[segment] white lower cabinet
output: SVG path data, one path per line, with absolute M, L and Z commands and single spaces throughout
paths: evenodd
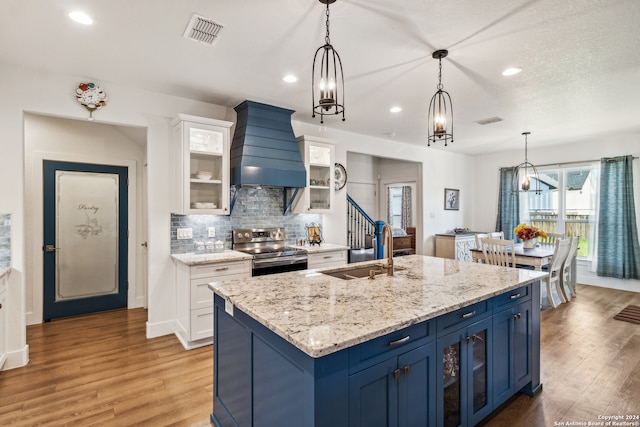
M 209 282 L 242 279 L 251 277 L 251 260 L 238 260 L 195 265 L 189 265 L 176 261 L 177 307 L 177 322 L 175 334 L 186 349 L 191 349 L 211 344 L 213 343 L 213 293 L 207 286 Z
M 308 254 L 308 268 L 310 269 L 332 267 L 339 267 L 343 266 L 347 264 L 347 250 L 336 250 L 334 251 L 328 251 Z
M 7 358 L 7 321 L 6 292 L 6 276 L 0 278 L 0 370 L 2 369 L 5 362 Z

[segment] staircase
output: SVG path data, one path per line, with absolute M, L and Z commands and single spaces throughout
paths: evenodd
M 381 237 L 384 221 L 374 221 L 347 193 L 347 223 L 348 243 L 351 249 L 350 254 L 350 262 L 357 261 L 363 261 L 367 259 L 380 259 L 383 255 L 382 237 Z M 366 252 L 363 259 L 359 259 L 358 254 Z

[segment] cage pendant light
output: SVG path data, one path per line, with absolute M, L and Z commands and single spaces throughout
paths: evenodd
M 342 114 L 342 121 L 345 121 L 344 108 L 344 85 L 342 64 L 338 53 L 331 44 L 330 39 L 330 34 L 329 5 L 337 0 L 319 0 L 321 4 L 326 4 L 326 29 L 325 44 L 317 49 L 314 57 L 312 73 L 312 102 L 313 108 L 312 117 L 320 114 L 320 123 L 324 123 L 324 115 L 337 115 Z
M 443 90 L 442 79 L 442 65 L 441 60 L 448 55 L 448 50 L 437 50 L 432 55 L 433 59 L 438 59 L 439 63 L 439 68 L 437 92 L 433 96 L 429 104 L 428 123 L 428 146 L 439 141 L 444 141 L 444 145 L 447 146 L 449 142 L 453 142 L 453 108 L 450 95 Z
M 522 134 L 525 138 L 525 158 L 523 162 L 514 168 L 512 180 L 512 191 L 514 194 L 522 192 L 534 191 L 537 195 L 541 194 L 539 175 L 536 167 L 528 161 L 528 149 L 527 145 L 528 143 L 527 138 L 530 132 L 523 132 Z M 531 188 L 531 180 L 534 179 L 534 188 Z

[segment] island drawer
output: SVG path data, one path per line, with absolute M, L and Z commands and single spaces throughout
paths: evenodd
M 352 347 L 349 350 L 349 364 L 350 370 L 355 367 L 362 368 L 377 362 L 382 359 L 392 356 L 396 352 L 401 353 L 414 346 L 409 345 L 419 340 L 421 345 L 435 339 L 435 334 L 433 326 L 434 321 L 426 321 L 382 336 Z
M 490 300 L 485 300 L 459 309 L 436 318 L 437 328 L 438 335 L 442 332 L 447 333 L 456 329 L 467 326 L 490 315 L 491 313 L 491 304 Z
M 497 311 L 508 308 L 511 305 L 524 301 L 531 299 L 531 287 L 532 286 L 528 285 L 504 293 L 493 298 L 493 303 L 494 311 Z

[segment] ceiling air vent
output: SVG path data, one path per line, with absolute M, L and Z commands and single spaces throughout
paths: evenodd
M 497 116 L 493 116 L 495 117 L 492 117 L 476 121 L 477 124 L 481 125 L 485 125 L 498 122 L 503 121 L 503 119 Z
M 182 37 L 189 39 L 208 44 L 213 44 L 217 38 L 219 33 L 223 27 L 219 24 L 208 18 L 195 14 L 194 14 L 190 20 Z

